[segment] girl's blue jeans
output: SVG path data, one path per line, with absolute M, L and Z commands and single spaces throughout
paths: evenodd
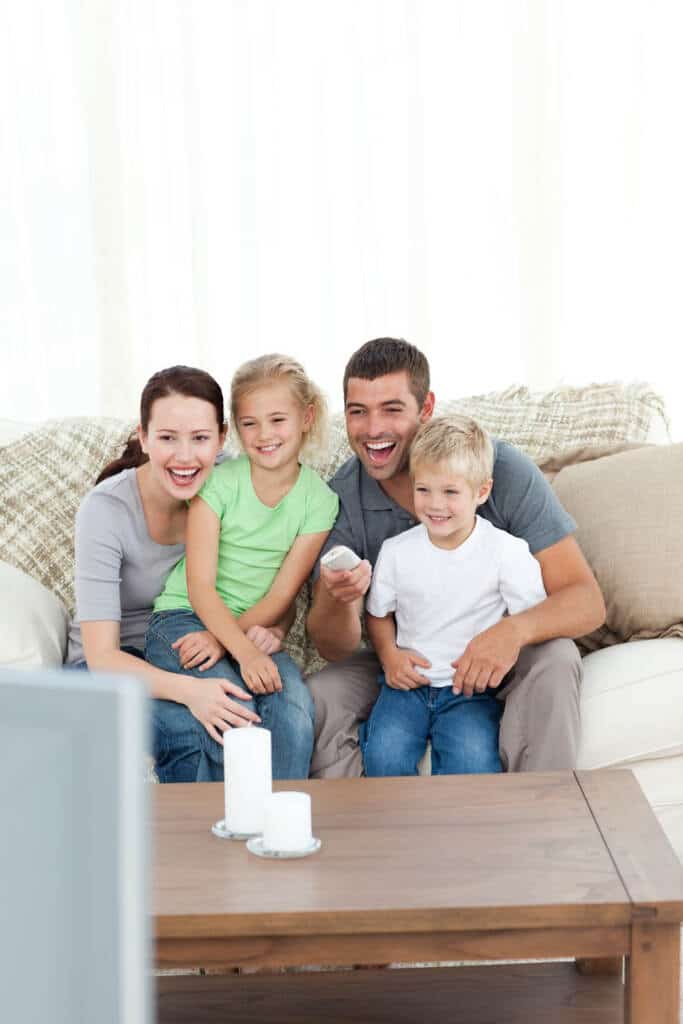
M 277 666 L 283 686 L 282 691 L 264 695 L 255 695 L 248 701 L 227 695 L 259 714 L 263 726 L 271 731 L 273 778 L 278 779 L 308 778 L 314 739 L 314 705 L 297 666 L 287 653 L 280 652 L 272 656 Z M 223 747 L 215 741 L 184 704 L 156 699 L 152 701 L 151 717 L 153 750 L 157 773 L 161 782 L 219 781 L 223 779 Z M 186 633 L 206 629 L 198 617 L 188 610 L 157 612 L 151 618 L 146 637 L 145 659 L 159 668 L 199 679 L 208 678 L 228 679 L 248 691 L 240 674 L 239 665 L 227 655 L 205 672 L 181 668 L 178 653 L 171 645 Z
M 498 742 L 500 720 L 504 706 L 489 693 L 475 694 L 470 697 L 454 694 L 450 685 L 443 687 L 425 686 L 409 691 L 397 690 L 387 686 L 383 673 L 379 678 L 381 686 L 379 697 L 361 734 L 361 745 L 366 776 L 417 775 L 419 762 L 425 752 L 427 741 L 431 739 L 432 774 L 492 773 L 501 771 Z

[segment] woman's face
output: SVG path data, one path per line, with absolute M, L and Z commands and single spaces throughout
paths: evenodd
M 213 404 L 202 399 L 174 394 L 156 400 L 153 404 L 147 431 L 137 428 L 143 451 L 149 456 L 149 465 L 153 478 L 169 496 L 179 500 L 188 500 L 197 494 L 213 468 L 215 459 L 225 440 L 225 429 L 219 429 Z

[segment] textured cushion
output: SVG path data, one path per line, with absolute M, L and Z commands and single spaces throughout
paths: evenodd
M 627 640 L 669 636 L 683 637 L 683 546 L 680 539 L 683 520 L 683 444 L 635 448 L 566 467 L 554 478 L 553 487 L 565 507 L 578 523 L 577 539 L 600 584 L 607 607 L 606 625 L 582 642 L 589 648 Z
M 0 508 L 0 547 L 4 560 L 20 569 L 40 582 L 60 598 L 71 613 L 74 605 L 74 520 L 81 498 L 93 485 L 96 477 L 105 464 L 120 454 L 133 425 L 117 420 L 84 418 L 48 422 L 11 444 L 0 449 L 0 492 L 4 496 Z
M 18 667 L 61 665 L 66 649 L 68 618 L 66 609 L 60 600 L 41 584 L 13 566 L 0 562 L 0 664 Z
M 647 442 L 654 435 L 668 439 L 668 424 L 663 401 L 647 384 L 606 383 L 577 387 L 564 387 L 540 394 L 534 393 L 523 387 L 513 387 L 503 392 L 445 402 L 437 404 L 437 413 L 460 412 L 472 417 L 494 436 L 515 444 L 538 462 L 555 453 L 588 445 L 609 445 Z

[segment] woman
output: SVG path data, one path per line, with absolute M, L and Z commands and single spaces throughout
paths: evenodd
M 178 365 L 152 375 L 141 394 L 140 424 L 121 457 L 103 469 L 93 490 L 84 497 L 76 519 L 76 590 L 77 616 L 70 626 L 67 664 L 137 676 L 146 682 L 152 698 L 153 751 L 160 781 L 207 781 L 221 777 L 221 749 L 215 738 L 226 729 L 261 721 L 247 705 L 252 695 L 222 675 L 219 664 L 225 650 L 207 630 L 189 633 L 177 640 L 178 672 L 166 671 L 144 662 L 144 637 L 154 601 L 162 589 L 167 575 L 183 554 L 188 502 L 206 481 L 224 444 L 226 429 L 221 388 L 207 372 Z M 248 635 L 267 651 L 278 649 L 283 630 L 254 627 Z M 287 713 L 299 719 L 304 713 L 312 723 L 312 708 L 307 693 Z

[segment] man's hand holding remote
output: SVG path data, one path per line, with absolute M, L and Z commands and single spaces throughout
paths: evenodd
M 343 604 L 350 604 L 362 598 L 369 588 L 372 576 L 370 563 L 366 560 L 359 561 L 357 556 L 347 547 L 339 546 L 330 550 L 321 560 L 321 567 L 320 578 L 329 596 Z M 355 560 L 355 568 L 341 568 L 345 565 L 353 565 Z

